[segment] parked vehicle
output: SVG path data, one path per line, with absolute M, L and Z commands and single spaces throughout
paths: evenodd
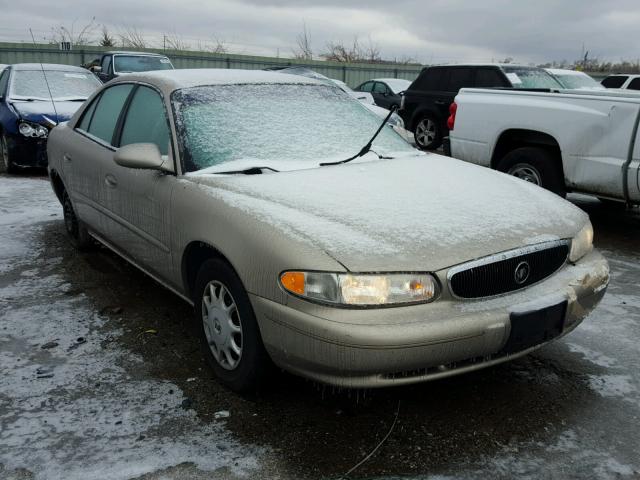
M 94 60 L 89 66 L 89 70 L 95 73 L 102 82 L 107 82 L 123 73 L 133 73 L 160 70 L 169 70 L 174 68 L 169 58 L 164 55 L 152 53 L 140 52 L 111 51 L 105 53 L 99 58 Z
M 437 66 L 425 68 L 404 94 L 401 106 L 400 113 L 408 130 L 414 133 L 416 145 L 422 149 L 437 149 L 448 132 L 446 124 L 450 105 L 461 88 L 470 87 L 488 88 L 493 87 L 527 89 L 554 89 L 561 88 L 560 84 L 541 68 L 506 64 L 469 64 L 465 65 Z
M 204 352 L 220 381 L 234 390 L 247 390 L 261 380 L 271 360 L 282 368 L 320 382 L 347 387 L 377 387 L 417 382 L 466 372 L 515 358 L 575 328 L 604 295 L 608 280 L 608 264 L 592 246 L 592 229 L 586 213 L 547 191 L 473 165 L 413 149 L 352 98 L 327 82 L 270 72 L 238 70 L 179 70 L 123 76 L 106 85 L 68 122 L 53 129 L 49 143 L 49 173 L 54 191 L 64 207 L 65 226 L 73 243 L 83 248 L 93 236 L 192 304 Z
M 619 89 L 640 90 L 640 75 L 624 74 L 616 74 L 614 75 L 610 75 L 603 79 L 601 83 L 605 88 Z
M 580 71 L 564 69 L 557 69 L 545 68 L 545 69 L 564 89 L 577 89 L 600 90 L 606 89 L 605 87 L 599 83 L 586 73 Z
M 0 64 L 0 73 L 9 65 L 4 64 Z
M 43 167 L 47 166 L 46 145 L 49 130 L 59 123 L 68 120 L 83 102 L 101 85 L 94 75 L 79 67 L 40 63 L 36 64 L 16 64 L 6 67 L 0 74 L 0 167 L 2 171 L 13 172 L 20 167 Z
M 595 195 L 601 198 L 630 203 L 640 203 L 640 135 L 637 129 L 637 122 L 640 117 L 640 96 L 608 91 L 566 91 L 554 93 L 481 89 L 464 89 L 456 97 L 449 122 L 451 155 L 456 158 L 499 170 L 548 189 L 560 195 L 570 191 Z
M 337 85 L 344 91 L 350 95 L 363 103 L 366 103 L 371 105 L 375 105 L 373 97 L 370 93 L 364 92 L 359 92 L 352 89 L 344 82 L 340 80 L 334 79 L 329 79 Z M 282 72 L 285 73 L 292 73 L 290 72 Z
M 358 86 L 355 90 L 371 94 L 376 104 L 377 105 L 388 109 L 394 107 L 399 108 L 401 101 L 401 94 L 412 84 L 408 80 L 392 78 L 381 78 L 368 81 Z

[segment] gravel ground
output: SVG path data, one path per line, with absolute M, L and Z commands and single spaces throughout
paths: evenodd
M 605 209 L 598 201 L 579 196 L 571 199 L 590 214 L 596 230 L 596 244 L 610 260 L 613 280 L 601 305 L 574 333 L 520 360 L 460 377 L 404 388 L 354 392 L 337 391 L 285 374 L 278 374 L 268 389 L 248 398 L 234 394 L 217 385 L 199 352 L 188 305 L 105 249 L 79 254 L 66 241 L 60 207 L 44 177 L 22 175 L 17 177 L 0 176 L 0 479 L 118 479 L 339 478 L 367 455 L 388 432 L 398 414 L 394 429 L 378 452 L 351 474 L 350 478 L 482 479 L 487 478 L 640 478 L 640 237 L 640 212 Z

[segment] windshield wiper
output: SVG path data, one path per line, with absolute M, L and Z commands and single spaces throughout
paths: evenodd
M 371 149 L 372 145 L 374 141 L 385 126 L 389 120 L 391 116 L 397 108 L 397 105 L 392 105 L 388 114 L 378 128 L 374 134 L 365 146 L 355 155 L 351 157 L 344 160 L 332 162 L 325 162 L 318 164 L 321 166 L 326 166 L 342 164 L 347 163 L 368 153 Z
M 278 172 L 280 171 L 270 167 L 263 166 L 261 167 L 252 167 L 240 170 L 224 171 L 220 171 L 210 172 L 208 173 L 215 174 L 243 174 L 248 175 L 261 174 L 264 172 L 261 170 L 269 170 L 274 172 Z

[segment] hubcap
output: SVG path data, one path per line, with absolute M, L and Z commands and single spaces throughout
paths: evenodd
M 226 370 L 232 370 L 236 368 L 242 356 L 242 327 L 236 303 L 228 289 L 219 281 L 215 280 L 208 283 L 204 290 L 202 298 L 202 316 L 204 331 L 210 351 L 219 365 Z
M 429 146 L 435 140 L 436 134 L 436 127 L 435 122 L 430 119 L 424 119 L 420 121 L 416 128 L 416 141 L 420 144 L 424 146 Z
M 542 186 L 542 180 L 540 174 L 536 168 L 528 164 L 517 164 L 509 169 L 507 173 L 521 179 L 539 186 Z

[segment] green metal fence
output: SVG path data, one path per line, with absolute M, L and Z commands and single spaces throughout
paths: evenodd
M 168 56 L 176 68 L 219 68 L 242 69 L 263 69 L 268 67 L 294 65 L 303 65 L 331 78 L 339 79 L 353 87 L 371 78 L 400 78 L 411 80 L 416 78 L 422 67 L 414 65 L 409 66 L 388 64 L 346 64 L 334 62 L 297 60 L 292 59 L 229 54 L 219 54 L 204 52 L 178 51 L 155 49 L 127 49 L 134 51 L 144 51 L 164 54 Z M 105 51 L 115 49 L 93 46 L 74 47 L 71 51 L 61 51 L 57 45 L 18 43 L 0 43 L 0 62 L 5 64 L 38 62 L 74 65 L 81 65 L 89 62 Z

